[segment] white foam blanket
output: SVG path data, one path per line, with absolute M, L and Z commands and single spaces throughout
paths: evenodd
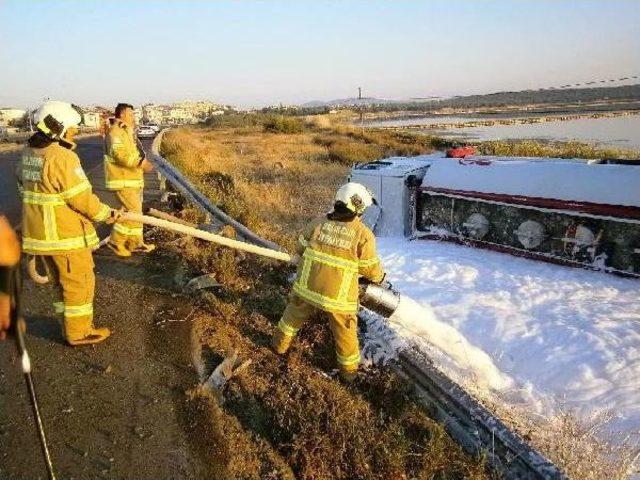
M 408 341 L 425 345 L 436 364 L 461 384 L 481 390 L 501 401 L 523 404 L 532 412 L 550 416 L 556 408 L 572 409 L 579 415 L 589 416 L 602 411 L 611 411 L 617 416 L 609 426 L 610 431 L 636 435 L 640 432 L 640 280 L 625 279 L 602 273 L 548 264 L 443 242 L 386 238 L 379 240 L 379 251 L 389 278 L 403 295 L 414 299 L 417 304 L 408 301 L 383 329 L 370 331 L 364 349 L 369 350 L 371 342 L 386 343 L 386 355 L 406 346 Z

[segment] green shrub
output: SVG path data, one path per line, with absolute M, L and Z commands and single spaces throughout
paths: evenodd
M 334 141 L 328 149 L 329 159 L 330 161 L 341 164 L 350 166 L 356 163 L 370 161 L 382 158 L 385 156 L 383 150 L 379 147 L 375 145 L 343 141 Z
M 304 129 L 304 126 L 300 118 L 280 116 L 270 116 L 263 124 L 265 132 L 288 134 L 302 133 Z
M 514 141 L 486 141 L 478 144 L 479 153 L 487 155 L 506 156 L 521 156 L 594 159 L 605 158 L 615 158 L 634 159 L 638 158 L 638 152 L 612 147 L 600 146 L 592 144 L 574 141 L 570 142 L 547 142 L 532 140 L 518 140 Z
M 247 114 L 233 113 L 231 114 L 219 115 L 210 117 L 206 122 L 207 126 L 214 128 L 231 128 L 254 127 L 260 125 L 262 122 L 262 115 L 254 114 Z

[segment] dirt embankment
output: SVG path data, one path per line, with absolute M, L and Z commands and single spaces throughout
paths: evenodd
M 230 351 L 237 350 L 241 359 L 252 359 L 251 367 L 228 384 L 222 405 L 201 389 L 193 389 L 191 407 L 210 418 L 210 422 L 197 426 L 202 452 L 208 459 L 212 474 L 219 478 L 388 479 L 417 478 L 488 478 L 482 459 L 469 458 L 415 402 L 408 385 L 390 370 L 370 367 L 354 385 L 343 385 L 335 375 L 335 355 L 328 325 L 320 317 L 303 328 L 288 355 L 281 359 L 271 352 L 269 342 L 286 301 L 289 287 L 285 279 L 291 272 L 287 267 L 192 240 L 176 239 L 167 243 L 188 265 L 191 275 L 201 272 L 213 273 L 222 286 L 203 297 L 213 315 L 195 318 L 206 373 L 211 371 Z M 169 133 L 162 148 L 165 155 L 184 170 L 201 188 L 231 214 L 263 236 L 292 248 L 299 229 L 311 218 L 327 210 L 335 187 L 345 178 L 347 163 L 330 158 L 332 144 L 379 149 L 382 156 L 388 147 L 360 139 L 354 131 L 308 127 L 298 134 L 264 134 L 260 126 L 209 130 L 180 130 Z M 399 148 L 420 148 L 397 140 Z
M 184 479 L 203 478 L 205 467 L 192 443 L 190 426 L 198 421 L 184 392 L 198 383 L 198 379 L 191 365 L 190 319 L 199 311 L 198 306 L 174 289 L 172 274 L 175 264 L 166 263 L 166 258 L 156 255 L 143 260 L 119 261 L 99 253 L 96 257 L 97 286 L 95 303 L 96 325 L 111 327 L 112 337 L 97 346 L 71 348 L 66 345 L 51 307 L 52 289 L 26 282 L 23 298 L 27 323 L 27 339 L 34 369 L 34 377 L 57 478 L 94 479 L 98 478 L 139 479 L 175 478 Z M 0 349 L 0 479 L 34 479 L 46 477 L 41 454 L 15 347 L 11 342 L 2 342 Z

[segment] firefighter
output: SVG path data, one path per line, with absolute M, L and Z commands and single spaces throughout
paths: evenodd
M 104 161 L 106 188 L 115 192 L 116 196 L 121 207 L 129 212 L 142 213 L 142 202 L 144 183 L 143 174 L 153 170 L 153 166 L 144 156 L 136 141 L 135 134 L 135 119 L 133 105 L 121 103 L 116 106 L 115 113 L 105 139 L 105 150 Z M 133 252 L 149 253 L 155 249 L 155 244 L 145 244 L 143 240 L 143 227 L 140 223 L 128 221 L 115 221 L 108 245 L 119 257 L 130 257 Z
M 272 345 L 276 353 L 282 355 L 287 351 L 293 338 L 308 318 L 318 310 L 324 312 L 328 317 L 335 344 L 336 354 L 341 376 L 346 381 L 351 381 L 355 378 L 360 360 L 360 353 L 357 334 L 358 284 L 359 276 L 373 283 L 381 283 L 385 276 L 376 252 L 375 237 L 371 230 L 363 224 L 360 217 L 368 206 L 374 202 L 373 196 L 362 184 L 348 182 L 337 191 L 332 212 L 310 223 L 299 237 L 297 251 L 301 258 L 290 298 L 272 341 Z
M 76 153 L 74 139 L 82 119 L 77 109 L 66 102 L 50 101 L 43 104 L 35 113 L 36 132 L 29 140 L 23 152 L 18 168 L 18 188 L 22 198 L 22 248 L 25 253 L 43 258 L 50 280 L 53 276 L 57 296 L 54 306 L 56 313 L 63 314 L 64 335 L 69 345 L 83 345 L 101 342 L 111 334 L 109 328 L 95 328 L 93 322 L 93 302 L 95 281 L 92 251 L 100 242 L 91 222 L 113 222 L 117 216 L 116 212 L 100 201 L 94 194 Z
M 10 293 L 12 270 L 17 267 L 20 257 L 20 249 L 18 240 L 15 233 L 4 216 L 0 215 L 0 340 L 4 339 L 10 326 L 10 310 L 11 306 Z

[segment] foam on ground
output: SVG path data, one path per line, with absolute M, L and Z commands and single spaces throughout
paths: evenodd
M 443 242 L 379 238 L 379 251 L 389 278 L 404 296 L 415 300 L 420 306 L 407 302 L 405 311 L 397 312 L 395 321 L 383 323 L 370 317 L 364 349 L 372 361 L 383 361 L 410 343 L 424 346 L 432 360 L 455 380 L 472 389 L 479 388 L 497 400 L 523 404 L 534 414 L 550 416 L 558 409 L 569 409 L 586 418 L 607 411 L 615 414 L 609 430 L 633 436 L 640 435 L 640 281 L 589 271 L 553 265 Z

